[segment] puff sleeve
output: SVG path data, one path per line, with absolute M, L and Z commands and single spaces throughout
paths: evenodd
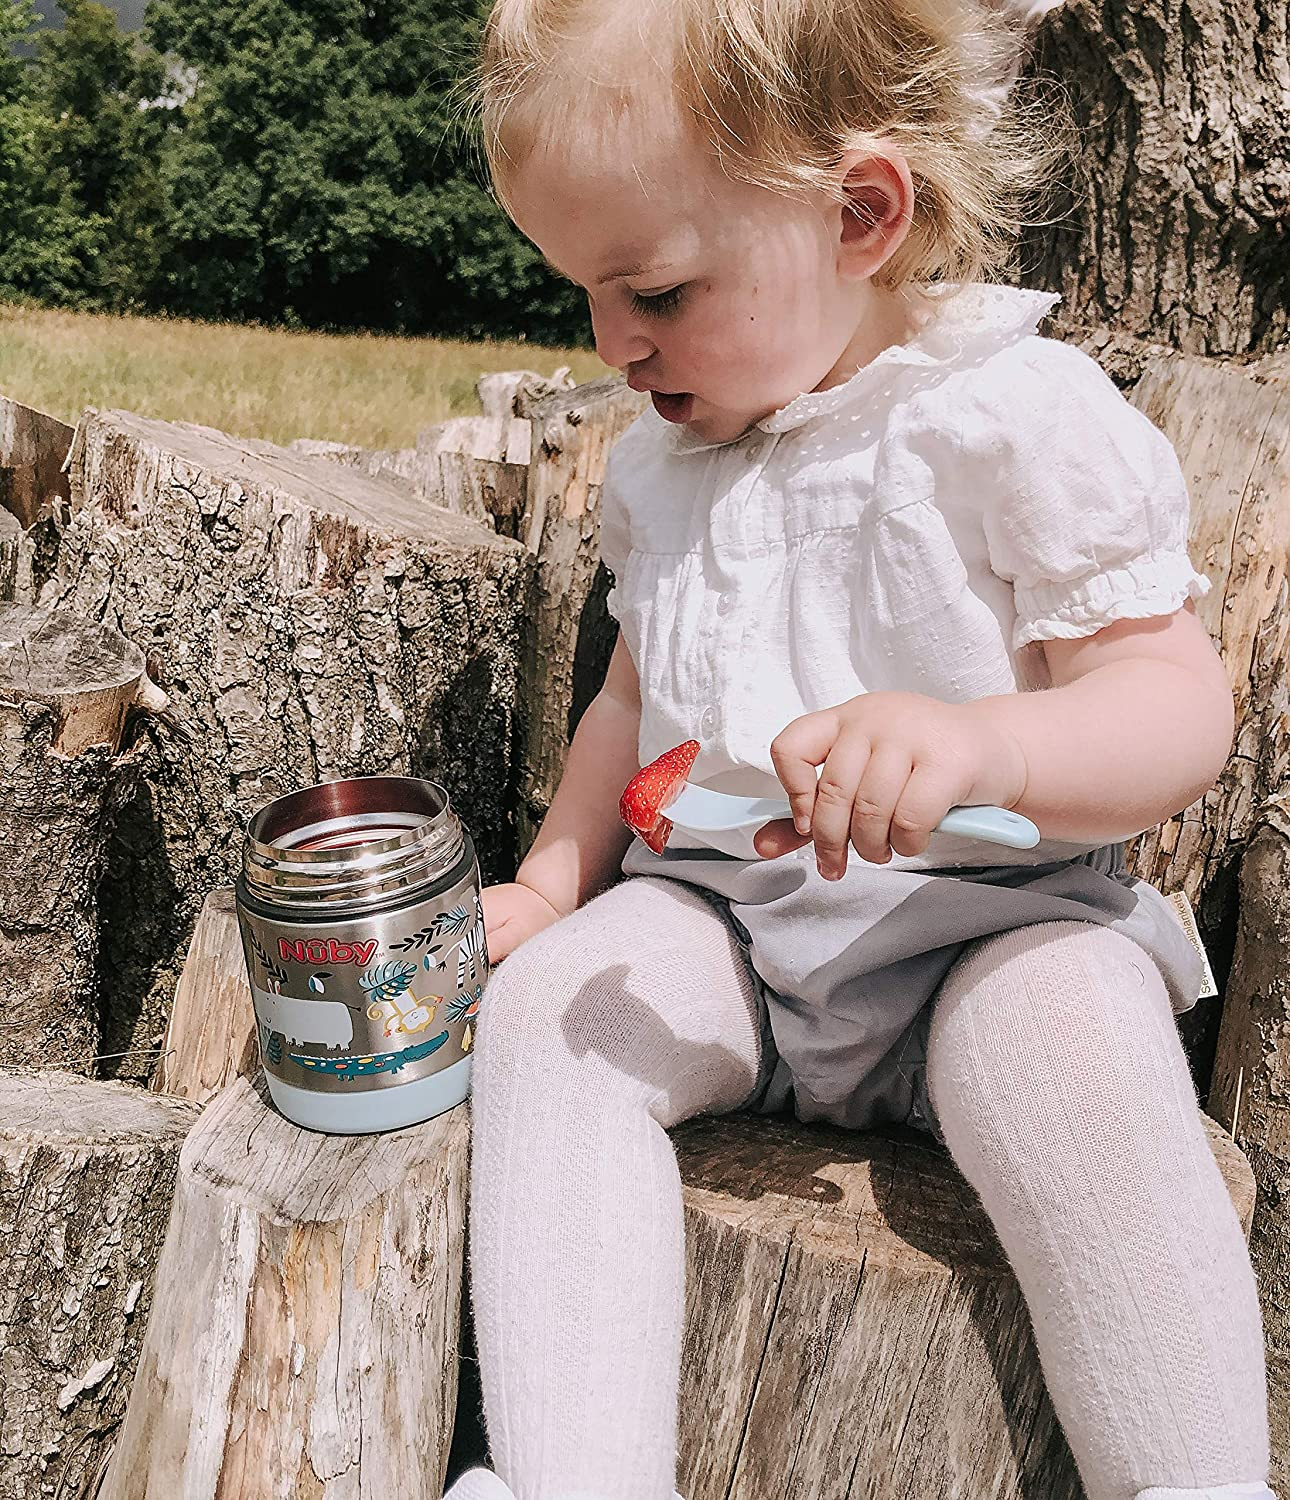
M 991 569 L 1012 586 L 1017 617 L 1012 645 L 1015 652 L 1038 640 L 1083 638 L 1116 621 L 1166 615 L 1209 592 L 1209 581 L 1194 569 L 1188 554 L 1189 503 L 1185 480 L 1171 444 L 1146 417 L 1127 402 L 1097 363 L 1073 346 L 1031 337 L 985 367 L 964 407 L 960 451 L 978 490 Z

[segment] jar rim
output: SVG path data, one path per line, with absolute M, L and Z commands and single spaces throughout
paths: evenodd
M 464 831 L 451 807 L 447 791 L 439 783 L 415 777 L 367 775 L 323 782 L 277 797 L 259 809 L 247 823 L 243 849 L 243 870 L 248 889 L 277 904 L 360 904 L 428 883 L 453 865 L 464 847 Z M 336 841 L 347 830 L 360 834 L 365 826 L 385 836 Z

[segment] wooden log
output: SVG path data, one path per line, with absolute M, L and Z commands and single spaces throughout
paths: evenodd
M 6 854 L 0 865 L 0 1022 L 7 1063 L 40 1067 L 90 1068 L 99 1049 L 98 892 L 112 822 L 134 783 L 138 760 L 117 755 L 126 713 L 141 702 L 160 702 L 145 675 L 143 652 L 113 630 L 29 606 L 0 603 L 0 843 Z
M 487 373 L 476 381 L 476 392 L 484 417 L 527 418 L 533 407 L 552 394 L 572 388 L 575 384 L 569 366 L 560 366 L 549 378 L 529 369 Z
M 15 515 L 25 530 L 49 513 L 60 499 L 66 501 L 70 492 L 64 466 L 72 441 L 73 429 L 59 420 L 4 396 L 0 396 L 0 507 Z
M 468 1150 L 466 1107 L 409 1130 L 368 1137 L 327 1137 L 300 1130 L 275 1113 L 260 1086 L 239 1079 L 207 1108 L 182 1152 L 174 1209 L 157 1273 L 157 1291 L 127 1413 L 100 1500 L 262 1500 L 308 1495 L 314 1500 L 438 1495 L 442 1489 L 454 1408 Z
M 1290 1219 L 1287 1215 L 1290 1179 L 1290 968 L 1290 790 L 1285 790 L 1262 807 L 1241 864 L 1238 938 L 1226 992 L 1208 1108 L 1247 1154 L 1259 1189 L 1251 1236 L 1251 1255 L 1260 1289 L 1268 1364 L 1270 1430 L 1274 1464 L 1272 1483 L 1280 1489 L 1290 1482 Z
M 143 790 L 120 823 L 105 883 L 105 1053 L 158 1045 L 190 933 L 207 890 L 234 882 L 244 820 L 278 793 L 318 780 L 354 774 L 412 773 L 442 782 L 474 833 L 485 877 L 497 880 L 514 868 L 511 745 L 520 610 L 530 564 L 522 548 L 485 527 L 419 502 L 402 488 L 335 463 L 194 426 L 148 420 L 127 413 L 89 411 L 78 428 L 71 456 L 72 502 L 58 539 L 57 565 L 40 598 L 110 622 L 144 643 L 172 698 L 172 710 L 148 741 Z M 126 1077 L 146 1077 L 146 1069 L 127 1065 Z
M 1221 990 L 1235 939 L 1237 866 L 1258 808 L 1290 775 L 1290 386 L 1258 379 L 1238 369 L 1186 357 L 1151 361 L 1132 399 L 1175 444 L 1192 495 L 1191 556 L 1213 585 L 1197 608 L 1227 666 L 1235 694 L 1237 735 L 1233 754 L 1217 784 L 1186 811 L 1141 837 L 1131 854 L 1135 872 L 1165 891 L 1182 890 L 1193 904 Z
M 534 590 L 526 617 L 521 673 L 522 729 L 518 826 L 520 853 L 526 851 L 540 826 L 560 778 L 572 733 L 570 722 L 582 614 L 596 578 L 599 546 L 599 498 L 609 449 L 647 404 L 644 395 L 630 391 L 622 379 L 595 381 L 547 398 L 533 409 L 532 457 L 520 537 L 538 562 Z
M 251 1076 L 260 1066 L 254 1010 L 236 914 L 234 894 L 231 888 L 220 888 L 208 894 L 197 921 L 170 1012 L 160 1061 L 151 1081 L 152 1090 L 204 1105 L 236 1078 Z
M 154 1271 L 166 1228 L 181 1144 L 197 1113 L 183 1102 L 152 1098 L 138 1090 L 54 1073 L 0 1074 L 0 1345 L 3 1349 L 3 1379 L 0 1383 L 0 1500 L 35 1500 L 42 1496 L 89 1495 L 122 1416 L 151 1301 Z
M 1290 257 L 1287 253 L 1287 193 L 1284 164 L 1290 151 L 1290 115 L 1285 102 L 1290 59 L 1284 13 L 1238 0 L 1182 0 L 1168 8 L 1156 0 L 1122 0 L 1110 8 L 1093 0 L 1070 0 L 1048 13 L 1038 32 L 1033 69 L 1056 80 L 1073 107 L 1081 146 L 1075 170 L 1063 173 L 1071 195 L 1035 220 L 1020 257 L 1031 285 L 1063 292 L 1056 318 L 1059 329 L 1105 322 L 1121 332 L 1156 339 L 1192 353 L 1221 354 L 1276 349 L 1290 331 Z
M 20 547 L 24 530 L 17 518 L 6 510 L 0 510 L 0 601 L 12 601 L 15 596 Z
M 1022 1500 L 1082 1500 L 1083 1490 L 1046 1393 L 1021 1294 L 981 1207 L 945 1153 L 911 1131 L 861 1133 L 735 1114 L 689 1122 L 674 1132 L 684 1187 L 687 1252 L 687 1310 L 680 1401 L 679 1489 L 690 1500 L 757 1500 L 791 1494 L 795 1500 Z M 1246 1230 L 1253 1206 L 1253 1181 L 1244 1158 L 1211 1121 L 1205 1123 L 1210 1140 Z

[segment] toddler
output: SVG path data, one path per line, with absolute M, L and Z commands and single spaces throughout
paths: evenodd
M 681 1186 L 666 1129 L 699 1112 L 784 1110 L 854 1128 L 905 1122 L 937 1135 L 983 1202 L 1025 1293 L 1049 1390 L 1091 1500 L 1271 1500 L 1260 1315 L 1243 1236 L 1206 1141 L 1173 1015 L 1196 1002 L 1200 965 L 1161 895 L 1125 874 L 1123 840 L 1190 805 L 1221 771 L 1233 731 L 1230 687 L 1192 603 L 1209 587 L 1188 561 L 1186 490 L 1171 448 L 1086 356 L 1034 331 L 1057 298 L 999 284 L 1022 200 L 1044 166 L 1002 95 L 1009 68 L 986 11 L 943 0 L 498 0 L 488 26 L 482 81 L 486 145 L 503 204 L 555 268 L 587 291 L 599 354 L 652 403 L 615 449 L 604 489 L 601 537 L 621 633 L 603 688 L 579 724 L 559 791 L 515 882 L 484 893 L 493 975 L 480 1019 L 475 1069 L 470 1270 L 493 1470 L 462 1476 L 454 1500 L 669 1500 L 674 1491 L 684 1256 Z M 676 834 L 660 856 L 634 841 L 616 816 L 619 793 L 640 766 L 690 738 L 701 746 L 690 780 L 723 792 L 789 796 L 794 816 L 757 833 L 756 859 L 725 856 Z M 951 805 L 1014 807 L 1041 828 L 1040 846 L 1022 855 L 935 831 Z M 884 1495 L 883 1476 L 869 1474 L 857 1493 Z

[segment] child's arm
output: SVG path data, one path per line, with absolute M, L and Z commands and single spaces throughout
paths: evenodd
M 639 768 L 638 745 L 641 706 L 638 677 L 632 660 L 621 637 L 612 657 L 604 685 L 579 722 L 561 781 L 536 839 L 520 867 L 514 883 L 490 888 L 483 894 L 490 958 L 498 962 L 528 937 L 578 907 L 611 883 L 633 836 L 619 819 L 618 804 L 622 789 Z
M 1118 622 L 1085 638 L 1044 642 L 1053 684 L 1051 691 L 985 698 L 966 706 L 1015 738 L 1025 763 L 1025 787 L 1014 807 L 1037 823 L 1047 837 L 1081 843 L 1116 842 L 1162 822 L 1195 801 L 1218 777 L 1229 753 L 1233 734 L 1233 698 L 1226 671 L 1191 603 L 1172 616 Z
M 1047 838 L 1091 845 L 1124 840 L 1184 809 L 1212 784 L 1225 762 L 1233 732 L 1233 698 L 1224 667 L 1190 603 L 1171 616 L 1117 622 L 1084 639 L 1044 642 L 1055 685 L 1042 692 L 1001 695 L 953 705 L 912 693 L 876 692 L 793 721 L 771 746 L 771 756 L 800 826 L 778 821 L 757 833 L 755 845 L 764 857 L 775 857 L 813 840 L 822 873 L 838 879 L 845 870 L 847 843 L 871 862 L 924 853 L 937 822 L 956 804 L 998 804 L 1030 816 Z

